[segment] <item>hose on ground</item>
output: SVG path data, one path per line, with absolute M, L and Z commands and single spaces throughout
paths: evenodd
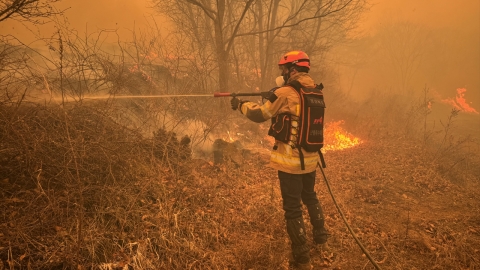
M 381 270 L 380 266 L 377 264 L 370 254 L 363 245 L 357 237 L 348 223 L 336 200 L 326 176 L 322 167 L 318 162 L 317 164 L 320 169 L 326 184 L 328 191 L 330 194 L 332 198 L 333 202 L 336 207 L 346 226 L 356 242 L 366 256 L 373 265 L 377 270 Z

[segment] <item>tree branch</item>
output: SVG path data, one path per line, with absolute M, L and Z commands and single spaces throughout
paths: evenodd
M 202 4 L 195 0 L 185 0 L 185 1 L 197 6 L 201 8 L 205 13 L 205 14 L 213 20 L 214 20 L 215 22 L 217 13 L 213 10 L 210 9 L 206 7 Z
M 226 51 L 228 54 L 232 46 L 240 25 L 243 20 L 244 16 L 245 18 L 246 13 L 251 5 L 255 0 L 248 0 L 248 2 L 246 4 L 241 16 L 237 22 L 237 23 L 231 36 L 227 41 L 228 43 Z
M 34 23 L 38 23 L 37 18 L 47 18 L 53 14 L 59 14 L 63 12 L 61 11 L 57 12 L 53 10 L 52 6 L 49 4 L 60 0 L 46 0 L 42 1 L 38 0 L 0 0 L 0 22 L 4 21 L 10 18 L 22 17 L 25 20 L 30 21 Z
M 287 21 L 291 20 L 291 16 L 285 20 L 284 24 L 281 26 L 275 27 L 274 28 L 261 31 L 252 32 L 246 33 L 241 33 L 236 35 L 236 37 L 244 36 L 257 35 L 263 33 L 271 32 L 282 29 L 287 28 L 291 28 L 300 24 L 303 22 L 316 19 L 322 18 L 334 13 L 339 12 L 349 5 L 353 0 L 350 0 L 347 2 L 342 6 L 334 10 L 324 13 L 310 17 L 302 19 L 295 23 L 289 24 L 285 24 Z

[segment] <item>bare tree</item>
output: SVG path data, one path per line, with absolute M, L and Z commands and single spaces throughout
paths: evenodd
M 426 52 L 430 34 L 427 30 L 418 25 L 407 22 L 400 22 L 387 25 L 377 33 L 375 38 L 377 43 L 378 60 L 382 66 L 386 76 L 391 76 L 396 85 L 393 89 L 397 89 L 406 94 L 411 90 L 411 84 L 416 74 Z
M 0 0 L 0 22 L 10 19 L 18 20 L 23 21 L 29 21 L 33 23 L 42 23 L 41 18 L 47 18 L 52 15 L 61 13 L 53 8 L 52 4 L 61 0 Z
M 283 2 L 278 0 L 220 0 L 216 1 L 206 0 L 152 0 L 157 11 L 166 15 L 175 23 L 178 31 L 188 35 L 198 44 L 196 53 L 207 54 L 214 54 L 218 71 L 218 85 L 220 89 L 228 89 L 231 73 L 230 69 L 232 57 L 237 67 L 235 73 L 243 69 L 249 72 L 253 69 L 259 70 L 260 80 L 264 82 L 271 78 L 273 57 L 286 50 L 301 49 L 308 49 L 314 51 L 324 49 L 324 46 L 316 46 L 330 38 L 321 33 L 344 32 L 345 26 L 354 21 L 365 5 L 366 0 L 329 0 L 325 1 L 307 0 L 291 0 Z M 248 61 L 253 64 L 249 67 L 238 67 L 237 63 L 244 65 Z M 339 24 L 344 28 L 340 31 Z
M 156 9 L 167 14 L 174 21 L 184 26 L 192 35 L 195 40 L 200 43 L 210 43 L 217 57 L 218 71 L 218 82 L 220 89 L 227 89 L 230 71 L 228 66 L 229 54 L 240 26 L 246 14 L 254 0 L 239 1 L 223 0 L 216 1 L 215 7 L 208 1 L 187 0 L 183 1 L 171 0 L 164 1 L 152 0 L 155 4 Z
M 280 0 L 272 0 L 263 4 L 266 16 L 262 15 L 262 10 L 259 9 L 258 18 L 264 17 L 265 23 L 262 24 L 259 20 L 257 32 L 244 33 L 239 35 L 259 35 L 259 50 L 261 65 L 261 87 L 265 88 L 272 78 L 272 73 L 276 59 L 281 53 L 287 50 L 300 49 L 306 51 L 311 56 L 316 56 L 318 60 L 321 60 L 330 47 L 341 42 L 345 38 L 347 33 L 353 28 L 358 19 L 360 14 L 367 8 L 366 1 L 358 0 L 323 0 L 319 1 L 293 0 L 280 4 Z

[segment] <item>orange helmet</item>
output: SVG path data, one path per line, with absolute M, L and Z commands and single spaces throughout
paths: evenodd
M 282 56 L 278 64 L 279 65 L 283 65 L 290 64 L 298 66 L 306 67 L 310 69 L 310 61 L 308 56 L 305 52 L 301 51 L 290 51 Z

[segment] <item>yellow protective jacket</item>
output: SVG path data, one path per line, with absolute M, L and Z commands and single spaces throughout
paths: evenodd
M 258 123 L 266 121 L 282 113 L 288 113 L 298 117 L 300 114 L 300 100 L 299 95 L 295 89 L 289 86 L 284 86 L 274 91 L 277 99 L 272 102 L 268 100 L 262 105 L 252 102 L 244 102 L 240 108 L 241 113 L 251 120 Z M 291 142 L 287 144 L 277 140 L 275 143 L 276 147 L 271 152 L 270 162 L 268 166 L 274 169 L 288 173 L 295 174 L 303 174 L 312 172 L 316 170 L 317 162 L 319 162 L 319 154 L 316 152 L 308 152 L 302 149 L 304 157 L 305 170 L 301 169 L 300 157 L 298 148 L 292 148 Z M 290 78 L 287 83 L 295 80 L 307 88 L 311 88 L 315 87 L 315 83 L 308 73 L 297 73 Z M 291 141 L 296 141 L 296 131 L 293 127 Z M 292 119 L 292 126 L 298 126 L 298 122 Z

